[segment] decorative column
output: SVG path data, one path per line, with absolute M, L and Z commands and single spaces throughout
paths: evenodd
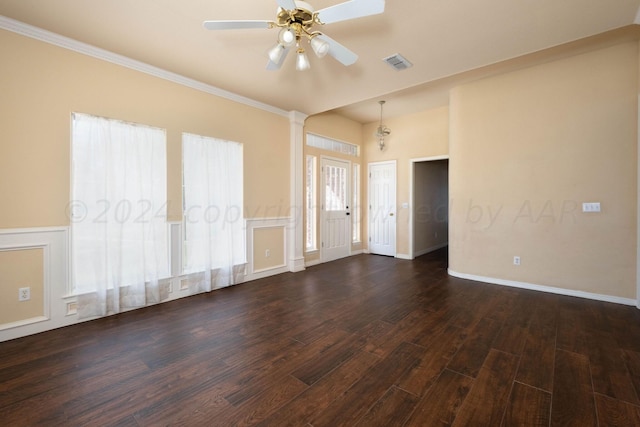
M 302 113 L 295 111 L 289 112 L 290 128 L 290 210 L 291 216 L 288 237 L 288 267 L 290 272 L 297 272 L 305 270 L 303 234 L 303 211 L 304 207 L 303 174 L 304 157 L 303 153 L 304 143 L 304 122 L 308 116 Z

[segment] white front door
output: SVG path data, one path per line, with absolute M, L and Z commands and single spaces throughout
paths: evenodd
M 350 162 L 326 158 L 322 158 L 322 166 L 321 173 L 322 179 L 321 186 L 323 190 L 322 199 L 322 235 L 321 258 L 325 262 L 349 256 L 351 244 L 351 221 L 349 204 L 350 174 Z
M 369 203 L 368 220 L 369 242 L 369 252 L 375 254 L 392 256 L 396 256 L 396 164 L 394 160 L 393 162 L 382 162 L 369 164 Z

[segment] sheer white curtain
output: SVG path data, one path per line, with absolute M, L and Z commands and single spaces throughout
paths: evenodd
M 165 130 L 77 113 L 73 115 L 72 154 L 71 248 L 73 285 L 78 296 L 78 312 L 81 317 L 112 314 L 127 308 L 138 307 L 158 302 L 167 296 L 158 285 L 160 279 L 169 276 L 168 247 L 168 234 L 166 218 L 166 135 Z
M 243 280 L 246 258 L 243 210 L 243 144 L 184 133 L 183 138 L 183 193 L 184 209 L 183 216 L 184 232 L 183 265 L 184 273 L 189 274 L 189 286 L 192 293 L 204 292 L 238 283 Z

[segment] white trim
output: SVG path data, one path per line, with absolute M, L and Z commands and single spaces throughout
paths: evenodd
M 438 155 L 436 156 L 431 156 L 427 157 L 415 158 L 410 159 L 410 162 L 421 162 L 430 161 L 445 160 L 449 160 L 449 155 Z
M 412 260 L 412 259 L 408 254 L 404 254 L 396 253 L 395 258 L 406 260 Z
M 358 144 L 356 144 L 335 138 L 322 135 L 317 133 L 311 132 L 305 132 L 305 145 L 311 147 L 325 151 L 331 153 L 335 153 L 358 158 L 362 156 L 360 154 L 361 148 Z M 327 141 L 335 142 L 346 145 L 346 146 L 355 147 L 356 152 L 355 156 L 349 153 L 345 153 L 341 151 L 337 151 L 332 149 L 320 147 L 309 143 L 308 136 L 323 139 Z
M 63 232 L 68 232 L 69 228 L 68 226 L 61 226 L 59 227 L 42 227 L 22 228 L 4 229 L 0 229 L 0 235 L 9 234 L 23 234 L 40 233 Z
M 304 167 L 305 163 L 304 150 L 304 122 L 308 116 L 300 112 L 294 111 L 289 112 L 290 138 L 290 173 L 289 177 L 290 199 L 290 210 L 292 214 L 288 238 L 288 250 L 287 255 L 289 271 L 294 272 L 305 270 L 304 251 L 305 247 L 303 213 L 305 208 L 304 201 Z
M 448 268 L 448 274 L 454 277 L 481 282 L 498 285 L 518 288 L 567 296 L 577 297 L 582 298 L 631 306 L 636 306 L 636 300 L 620 297 L 599 294 L 575 290 L 547 286 L 515 281 L 487 277 L 455 272 Z
M 306 261 L 305 264 L 306 267 L 309 267 L 321 264 L 322 263 L 320 259 L 318 259 L 320 258 L 309 261 Z
M 42 284 L 43 299 L 42 304 L 42 315 L 27 319 L 22 319 L 16 322 L 12 322 L 7 324 L 0 324 L 0 330 L 7 329 L 50 320 L 51 316 L 50 303 L 50 298 L 51 294 L 50 289 L 50 243 L 46 242 L 47 243 L 33 243 L 14 245 L 0 245 L 0 252 L 8 252 L 25 250 L 38 249 L 42 249 L 42 265 L 43 269 Z
M 409 255 L 412 259 L 436 249 L 426 249 L 427 252 L 422 251 L 418 254 L 414 253 L 414 196 L 415 164 L 420 162 L 444 160 L 449 160 L 449 155 L 438 155 L 429 157 L 413 158 L 409 160 L 409 170 L 410 174 L 409 179 L 409 228 L 408 232 L 409 240 Z
M 304 235 L 303 233 L 304 255 L 318 251 L 318 208 L 317 204 L 318 196 L 318 163 L 316 155 L 306 154 L 304 157 L 304 173 L 303 200 L 304 206 L 303 225 Z M 307 205 L 309 201 L 307 195 L 310 188 L 312 195 L 312 206 Z M 310 238 L 313 244 L 312 246 L 306 246 Z M 310 171 L 309 165 L 311 159 L 312 170 Z
M 17 250 L 33 248 L 43 248 L 43 315 L 0 325 L 0 342 L 68 325 L 77 322 L 75 316 L 67 316 L 66 302 L 63 297 L 68 294 L 69 286 L 69 227 L 43 227 L 39 228 L 11 229 L 0 229 L 0 247 L 4 250 Z
M 323 263 L 321 259 L 317 258 L 309 261 L 306 261 L 305 264 L 306 267 L 309 267 L 322 264 Z M 349 256 L 350 257 L 367 253 L 365 250 L 361 249 L 357 250 L 352 250 Z
M 282 217 L 280 218 L 257 218 L 245 219 L 246 238 L 247 264 L 245 282 L 262 278 L 289 271 L 287 260 L 289 236 L 289 228 L 291 221 L 291 217 Z M 283 232 L 283 250 L 282 257 L 284 262 L 280 265 L 270 266 L 266 268 L 255 270 L 254 265 L 253 251 L 254 245 L 254 230 L 262 228 L 281 228 Z
M 0 331 L 23 327 L 31 325 L 42 322 L 50 321 L 50 318 L 45 316 L 39 316 L 37 317 L 31 318 L 18 321 L 4 324 L 0 325 Z
M 290 113 L 281 109 L 198 81 L 115 53 L 33 26 L 0 15 L 0 29 L 6 30 L 88 56 L 115 64 L 203 92 L 282 116 L 288 117 Z

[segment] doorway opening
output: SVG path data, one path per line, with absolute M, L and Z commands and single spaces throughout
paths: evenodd
M 409 240 L 409 255 L 411 259 L 448 246 L 449 240 L 448 226 L 449 222 L 449 163 L 448 156 L 439 156 L 411 160 L 411 187 L 410 192 L 411 202 Z

